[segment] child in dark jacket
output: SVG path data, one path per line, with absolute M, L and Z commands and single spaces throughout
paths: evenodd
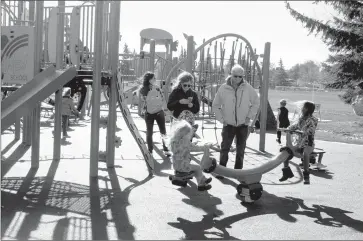
M 286 101 L 287 100 L 284 99 L 280 100 L 280 108 L 278 108 L 277 123 L 278 128 L 285 128 L 289 127 L 290 123 L 288 115 L 289 113 L 288 109 L 284 106 L 286 106 Z M 277 137 L 276 141 L 280 144 L 281 144 L 281 131 L 277 131 Z
M 79 112 L 76 108 L 71 97 L 71 91 L 68 87 L 65 91 L 65 94 L 63 95 L 62 102 L 62 125 L 63 137 L 69 137 L 67 133 L 68 124 L 69 120 L 69 116 L 73 113 L 72 112 L 79 116 Z

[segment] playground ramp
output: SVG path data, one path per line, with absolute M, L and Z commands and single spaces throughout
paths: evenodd
M 22 117 L 31 111 L 36 107 L 36 104 L 44 100 L 71 80 L 77 75 L 76 69 L 72 67 L 65 70 L 55 70 L 55 67 L 51 66 L 45 70 L 36 75 L 33 79 L 24 85 L 2 101 L 1 108 L 1 131 L 3 131 L 11 126 L 17 119 Z

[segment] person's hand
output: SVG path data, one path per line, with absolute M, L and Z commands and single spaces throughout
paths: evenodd
M 248 125 L 250 124 L 250 121 L 251 119 L 247 117 L 245 120 L 245 124 Z
M 189 104 L 189 100 L 187 99 L 182 99 L 178 101 L 180 102 L 178 103 L 183 104 Z
M 190 108 L 194 107 L 193 106 L 193 103 L 189 103 L 188 106 Z

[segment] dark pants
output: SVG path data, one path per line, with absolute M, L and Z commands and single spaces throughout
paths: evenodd
M 229 125 L 223 127 L 222 132 L 222 139 L 220 157 L 220 165 L 225 166 L 227 165 L 228 159 L 228 154 L 230 150 L 230 149 L 235 136 L 237 141 L 236 146 L 236 156 L 235 165 L 234 169 L 242 169 L 243 167 L 243 163 L 246 144 L 247 137 L 248 133 L 248 126 L 246 125 L 242 125 L 237 127 Z
M 67 115 L 62 115 L 62 126 L 63 136 L 66 136 L 67 135 L 67 131 L 69 119 L 69 116 Z
M 153 132 L 154 122 L 155 120 L 157 124 L 162 135 L 166 135 L 165 116 L 164 110 L 154 114 L 145 113 L 145 119 L 147 131 L 146 138 L 147 143 L 149 151 L 150 152 L 154 151 L 153 150 Z M 163 144 L 163 149 L 164 151 L 168 151 L 168 149 L 165 144 L 164 140 L 162 140 Z
M 283 123 L 285 124 L 281 124 L 280 122 L 279 127 L 280 128 L 285 128 L 289 127 L 289 124 Z M 277 139 L 281 141 L 281 131 L 277 131 Z

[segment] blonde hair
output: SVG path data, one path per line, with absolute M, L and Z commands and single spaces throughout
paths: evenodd
M 181 120 L 179 121 L 175 121 L 173 125 L 172 126 L 168 141 L 169 143 L 169 147 L 171 152 L 174 153 L 178 150 L 188 148 L 191 142 L 191 138 L 193 133 L 193 129 L 191 125 L 186 121 L 185 120 Z
M 194 80 L 194 78 L 192 74 L 186 71 L 185 71 L 181 73 L 180 73 L 177 78 L 177 85 L 174 86 L 174 90 L 176 88 L 181 88 L 181 84 L 187 82 L 193 82 Z

